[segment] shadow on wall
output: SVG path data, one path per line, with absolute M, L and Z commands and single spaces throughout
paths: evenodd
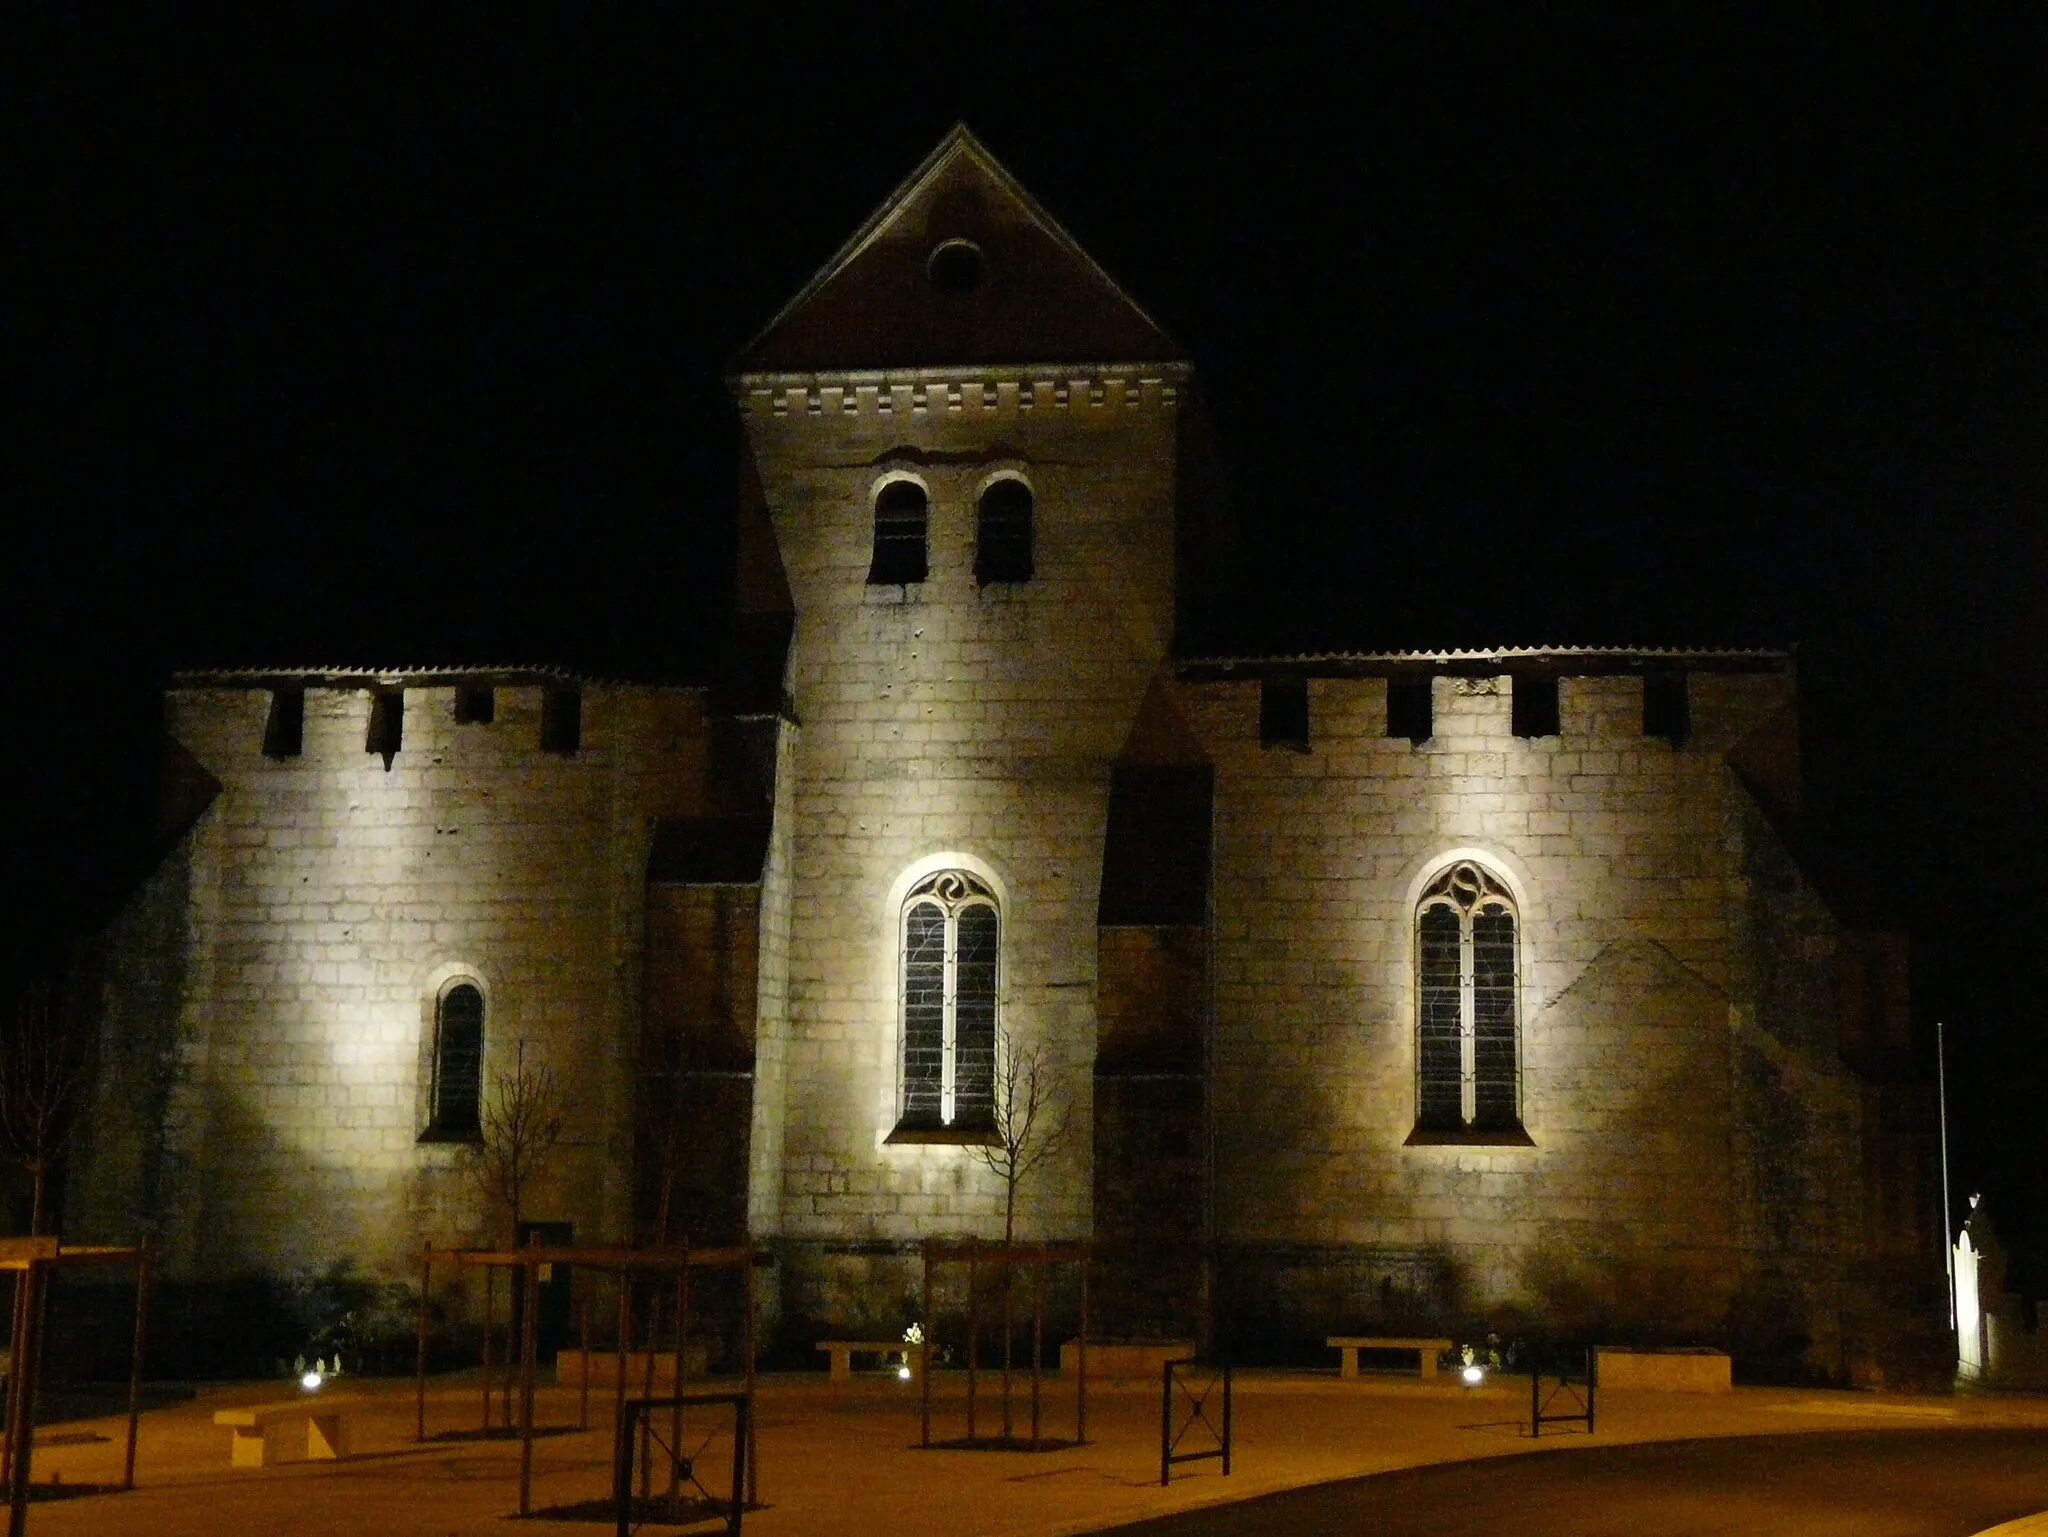
M 206 1281 L 152 1281 L 146 1375 L 153 1379 L 270 1378 L 299 1356 L 341 1358 L 348 1373 L 411 1373 L 417 1344 L 417 1288 L 358 1275 L 346 1260 L 322 1272 L 287 1276 L 245 1275 Z M 61 1277 L 50 1303 L 49 1369 L 57 1381 L 118 1380 L 128 1376 L 134 1301 L 132 1284 L 76 1283 Z
M 1245 1243 L 1226 1246 L 1221 1254 L 1217 1282 L 1219 1337 L 1227 1341 L 1234 1358 L 1248 1362 L 1330 1364 L 1324 1336 L 1346 1332 L 1437 1333 L 1464 1326 L 1473 1315 L 1471 1277 L 1465 1259 L 1447 1246 Z
M 1547 1244 L 1534 1251 L 1524 1263 L 1522 1279 L 1533 1313 L 1529 1324 L 1540 1332 L 1616 1346 L 1667 1347 L 1722 1344 L 1729 1289 L 1727 1278 L 1712 1270 L 1646 1260 L 1622 1254 Z
M 791 1243 L 780 1249 L 781 1322 L 765 1355 L 768 1364 L 783 1368 L 817 1369 L 825 1362 L 812 1346 L 823 1337 L 895 1341 L 915 1322 L 942 1362 L 965 1361 L 969 1299 L 967 1265 L 953 1262 L 935 1268 L 929 1317 L 924 1312 L 922 1256 L 918 1246 L 879 1241 L 843 1244 Z M 1078 1332 L 1079 1276 L 1076 1265 L 1061 1262 L 1044 1268 L 1045 1359 L 1055 1361 L 1060 1344 Z M 978 1270 L 976 1312 L 984 1364 L 999 1360 L 1002 1317 L 1000 1273 L 985 1264 Z M 1015 1267 L 1010 1317 L 1014 1360 L 1028 1361 L 1032 1311 L 1032 1267 Z

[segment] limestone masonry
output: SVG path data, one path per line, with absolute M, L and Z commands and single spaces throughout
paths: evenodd
M 413 669 L 260 667 L 177 679 L 167 720 L 196 814 L 110 936 L 100 1097 L 69 1175 L 68 1224 L 78 1238 L 157 1234 L 172 1273 L 197 1286 L 332 1268 L 402 1281 L 425 1243 L 505 1241 L 509 1217 L 468 1174 L 495 1095 L 520 1064 L 554 1075 L 566 1126 L 521 1215 L 590 1242 L 760 1240 L 773 1324 L 785 1340 L 902 1327 L 921 1240 L 947 1235 L 1093 1241 L 1100 1335 L 1225 1334 L 1243 1350 L 1286 1349 L 1328 1333 L 1489 1325 L 1722 1348 L 1763 1367 L 1870 1378 L 1941 1317 L 1930 1100 L 1910 1069 L 1905 949 L 1811 869 L 1803 841 L 1795 672 L 1785 653 L 1617 648 L 1214 656 L 1203 640 L 1228 591 L 1231 540 L 1193 374 L 1180 351 L 963 130 L 956 130 L 747 351 L 730 382 L 745 441 L 734 640 L 697 681 L 634 684 L 466 657 Z M 1043 1104 L 1013 1213 L 990 1166 L 1034 1085 Z

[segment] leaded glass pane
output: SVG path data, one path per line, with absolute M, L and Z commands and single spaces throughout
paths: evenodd
M 1460 919 L 1449 906 L 1433 905 L 1424 910 L 1418 924 L 1418 962 L 1419 1004 L 1417 1086 L 1419 1123 L 1431 1128 L 1454 1128 L 1462 1124 L 1460 972 Z
M 442 996 L 437 1023 L 433 1123 L 436 1131 L 457 1134 L 473 1134 L 480 1129 L 480 1100 L 484 1003 L 480 990 L 471 983 L 459 983 Z
M 1516 1039 L 1515 919 L 1505 906 L 1495 903 L 1486 906 L 1473 916 L 1475 1125 L 1496 1128 L 1514 1125 L 1518 1121 Z
M 944 977 L 946 918 L 940 905 L 926 900 L 911 907 L 904 917 L 903 1029 L 904 1033 L 903 1084 L 905 1120 L 934 1124 L 941 1122 L 944 1066 Z
M 992 1114 L 994 1083 L 998 937 L 998 918 L 993 907 L 977 904 L 961 909 L 957 919 L 954 1118 L 957 1122 L 987 1120 Z

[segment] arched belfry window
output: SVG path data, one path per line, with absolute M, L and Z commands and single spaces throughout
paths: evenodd
M 1423 892 L 1415 915 L 1415 952 L 1417 987 L 1416 1084 L 1418 1133 L 1520 1135 L 1519 984 L 1517 912 L 1514 899 L 1502 881 L 1475 861 L 1458 861 L 1439 874 Z
M 927 546 L 929 507 L 926 491 L 914 481 L 897 479 L 886 483 L 878 494 L 874 507 L 874 538 L 872 562 L 867 580 L 870 584 L 905 584 L 923 582 L 928 574 Z
M 481 1135 L 480 1111 L 485 1005 L 483 993 L 473 981 L 459 980 L 445 987 L 436 1003 L 430 1135 L 450 1139 L 471 1139 Z
M 1006 477 L 995 480 L 983 491 L 978 504 L 975 572 L 978 584 L 1030 581 L 1034 573 L 1033 548 L 1034 499 L 1030 488 L 1020 479 Z
M 900 918 L 901 1076 L 900 1120 L 892 1140 L 980 1140 L 992 1126 L 1001 922 L 996 898 L 986 885 L 965 871 L 946 870 L 920 880 L 905 898 Z

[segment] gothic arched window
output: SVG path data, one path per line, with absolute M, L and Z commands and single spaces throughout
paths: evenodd
M 925 490 L 912 480 L 894 480 L 883 486 L 874 504 L 874 538 L 872 562 L 867 581 L 871 584 L 905 584 L 923 582 L 928 574 L 927 540 L 929 503 Z
M 451 1139 L 473 1138 L 481 1135 L 480 1110 L 485 1005 L 483 995 L 476 983 L 462 979 L 445 988 L 437 1001 L 430 1134 Z
M 984 884 L 966 872 L 948 869 L 919 881 L 906 897 L 901 914 L 901 1100 L 897 1140 L 916 1140 L 921 1132 L 942 1140 L 975 1138 L 992 1127 L 1001 921 L 995 897 Z
M 992 482 L 980 496 L 978 507 L 975 573 L 979 584 L 1028 581 L 1033 577 L 1034 501 L 1030 488 L 1021 480 L 1005 477 Z
M 1418 1132 L 1518 1132 L 1520 1128 L 1519 991 L 1517 916 L 1514 901 L 1502 881 L 1474 861 L 1459 861 L 1438 875 L 1423 893 L 1416 912 L 1415 943 L 1417 989 L 1416 1080 Z

